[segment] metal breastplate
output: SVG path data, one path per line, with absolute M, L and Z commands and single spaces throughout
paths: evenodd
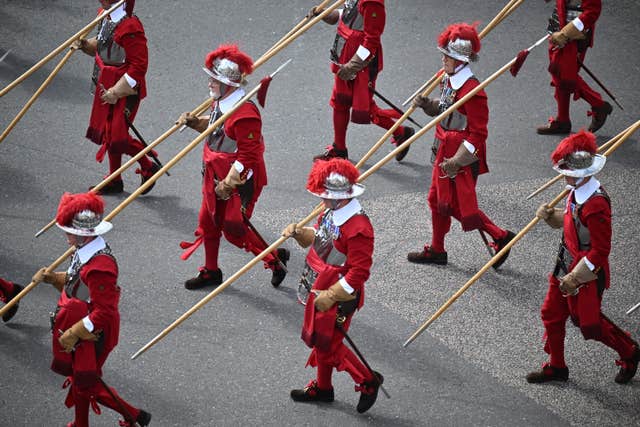
M 237 142 L 224 133 L 224 123 L 217 127 L 207 138 L 207 145 L 212 151 L 230 153 L 237 151 Z M 210 117 L 209 122 L 210 127 L 222 114 L 218 104 Z
M 441 84 L 442 90 L 439 105 L 439 113 L 443 112 L 453 105 L 456 101 L 457 90 L 452 88 L 449 83 L 449 76 L 445 74 L 443 77 Z M 440 123 L 441 127 L 446 130 L 464 130 L 467 126 L 467 120 L 466 115 L 460 113 L 458 110 L 454 110 L 451 114 L 444 118 Z
M 358 10 L 358 0 L 347 0 L 340 19 L 350 29 L 358 31 L 363 31 L 364 27 L 364 19 Z M 337 33 L 332 47 L 330 51 L 330 57 L 332 61 L 337 62 L 344 46 L 347 41 L 338 33 Z
M 96 256 L 101 255 L 107 255 L 111 257 L 115 260 L 115 258 L 112 254 L 110 247 L 107 244 L 107 246 L 94 254 L 92 256 L 86 263 L 81 263 L 77 251 L 75 253 L 68 271 L 67 272 L 67 280 L 64 286 L 64 290 L 68 297 L 75 298 L 85 301 L 89 301 L 89 288 L 82 280 L 80 276 L 80 272 L 83 266 Z
M 118 24 L 108 19 L 103 19 L 100 24 L 97 37 L 97 53 L 105 65 L 114 66 L 119 66 L 125 63 L 126 59 L 126 54 L 124 48 L 113 41 L 113 34 Z M 95 63 L 92 75 L 92 81 L 97 83 L 100 71 L 97 63 Z M 92 85 L 92 94 L 94 89 Z
M 572 1 L 567 1 L 566 7 L 566 11 L 565 22 L 570 22 L 579 16 L 582 12 L 581 1 Z M 558 14 L 557 7 L 555 7 L 549 19 L 549 23 L 546 31 L 552 32 L 556 32 L 560 30 L 560 23 Z

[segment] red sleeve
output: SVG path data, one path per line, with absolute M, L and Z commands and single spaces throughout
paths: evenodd
M 134 17 L 132 18 L 126 18 L 118 27 L 117 33 L 114 37 L 114 41 L 124 48 L 126 55 L 126 72 L 129 76 L 137 81 L 139 86 L 144 81 L 148 66 L 148 55 L 147 40 L 142 25 L 138 19 Z
M 344 278 L 348 284 L 356 290 L 362 290 L 366 281 L 369 277 L 374 247 L 374 238 L 373 229 L 369 220 L 366 216 L 361 215 L 357 215 L 347 222 L 356 221 L 348 227 L 340 227 L 345 232 L 346 244 L 346 261 L 345 266 L 347 270 Z
M 601 0 L 583 0 L 581 3 L 582 12 L 579 16 L 579 18 L 582 22 L 586 28 L 594 28 L 596 22 L 600 15 L 601 11 Z
M 485 152 L 486 141 L 488 134 L 488 128 L 489 112 L 486 93 L 482 89 L 464 104 L 461 108 L 466 115 L 467 119 L 467 129 L 468 134 L 466 138 L 469 142 L 475 146 L 478 151 Z M 470 79 L 464 86 L 466 87 L 465 94 L 476 88 L 479 84 L 476 79 Z M 461 94 L 460 98 L 465 95 Z
M 81 272 L 83 281 L 89 288 L 89 293 L 91 305 L 91 310 L 89 317 L 94 326 L 95 330 L 106 330 L 111 324 L 114 317 L 118 315 L 119 290 L 117 283 L 118 268 L 113 258 L 105 255 L 99 255 L 94 258 L 85 266 Z
M 586 256 L 589 261 L 594 264 L 596 268 L 604 266 L 607 262 L 611 247 L 611 238 L 612 234 L 611 223 L 611 212 L 609 204 L 604 197 L 596 196 L 591 199 L 583 206 L 581 211 L 582 221 L 587 227 L 589 231 L 591 242 L 591 247 Z
M 239 109 L 237 114 L 229 121 L 229 125 L 226 131 L 229 136 L 237 142 L 237 160 L 247 169 L 258 170 L 258 165 L 263 162 L 264 146 L 261 131 L 261 119 L 256 107 L 252 103 L 247 103 L 247 105 Z M 255 111 L 247 111 L 248 107 Z
M 380 38 L 384 30 L 386 18 L 384 5 L 376 2 L 367 2 L 362 5 L 361 15 L 362 14 L 364 22 L 364 26 L 363 30 L 364 34 L 363 46 L 371 52 L 371 55 L 375 55 L 381 47 L 381 43 Z

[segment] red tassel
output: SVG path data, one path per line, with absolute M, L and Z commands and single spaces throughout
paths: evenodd
M 515 77 L 516 77 L 526 59 L 529 54 L 529 50 L 526 49 L 519 52 L 515 61 L 510 68 L 510 72 L 514 78 Z
M 272 81 L 272 77 L 271 76 L 267 76 L 262 79 L 260 83 L 260 87 L 257 94 L 258 104 L 259 102 L 260 106 L 264 108 L 266 100 L 267 91 L 271 81 Z

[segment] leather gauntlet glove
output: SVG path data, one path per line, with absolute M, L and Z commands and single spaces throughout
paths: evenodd
M 544 220 L 547 224 L 553 228 L 559 228 L 563 227 L 564 218 L 563 209 L 548 207 L 543 203 L 536 211 L 536 216 L 539 218 Z
M 432 117 L 440 114 L 439 105 L 439 100 L 435 99 L 431 99 L 428 97 L 424 97 L 419 95 L 414 98 L 413 103 L 414 108 L 421 108 L 427 115 Z
M 587 265 L 583 257 L 568 274 L 563 277 L 560 281 L 559 288 L 561 292 L 569 296 L 577 295 L 579 289 L 583 284 L 597 279 L 597 275 L 592 272 Z
M 358 72 L 362 70 L 367 64 L 367 62 L 361 59 L 356 54 L 345 64 L 341 64 L 339 69 L 336 75 L 341 79 L 347 81 L 354 80 Z

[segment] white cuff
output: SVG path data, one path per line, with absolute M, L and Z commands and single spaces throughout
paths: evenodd
M 237 160 L 232 164 L 233 166 L 240 175 L 244 170 L 245 168 L 243 164 Z
M 356 54 L 360 59 L 364 61 L 365 60 L 369 57 L 371 53 L 370 50 L 361 45 L 357 48 Z
M 93 332 L 94 328 L 94 326 L 92 322 L 89 318 L 88 316 L 87 316 L 82 319 L 84 326 L 89 332 Z
M 137 81 L 131 77 L 126 73 L 125 72 L 124 76 L 127 82 L 132 89 L 136 87 L 137 83 Z
M 584 29 L 584 23 L 578 18 L 580 17 L 576 17 L 572 22 L 576 28 L 580 31 L 583 31 Z
M 352 294 L 353 294 L 355 290 L 351 287 L 345 279 L 343 276 L 339 281 L 340 284 L 347 293 Z
M 466 140 L 465 141 L 464 139 L 463 144 L 465 147 L 471 154 L 475 154 L 476 152 L 477 151 L 475 146 Z
M 593 264 L 588 260 L 586 256 L 582 259 L 584 259 L 585 263 L 589 269 L 593 272 L 596 268 L 594 264 Z

